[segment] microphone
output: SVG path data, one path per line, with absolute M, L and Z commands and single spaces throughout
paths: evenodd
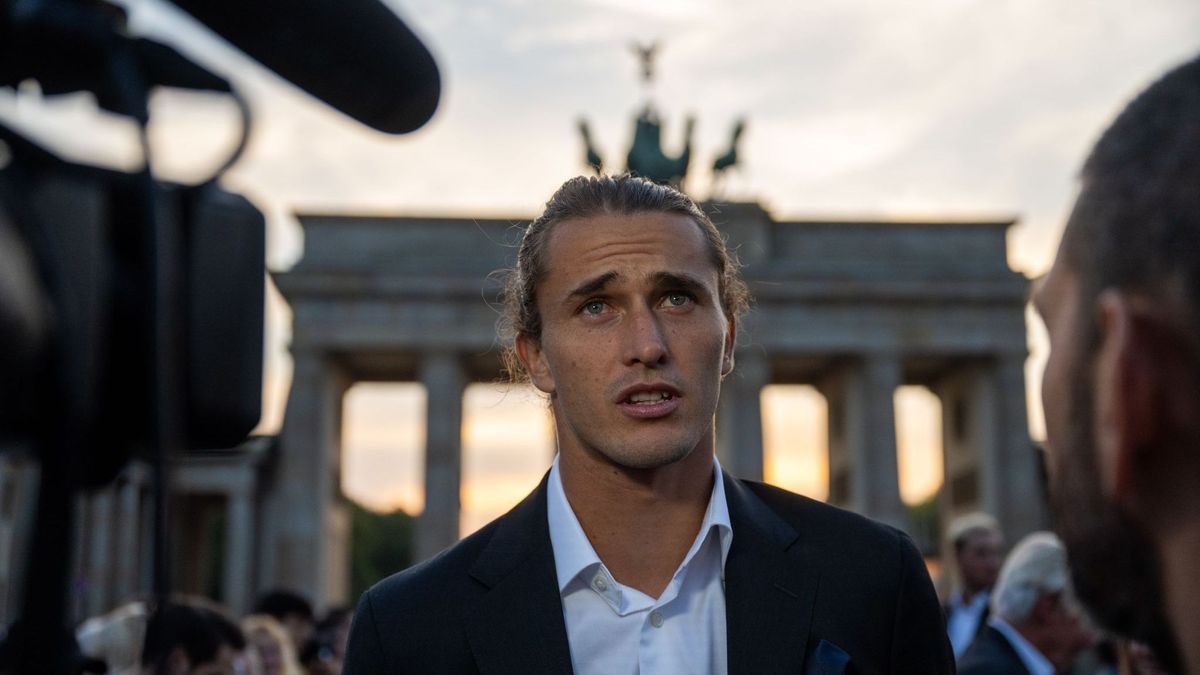
M 390 134 L 404 134 L 418 129 L 434 114 L 440 94 L 440 76 L 432 55 L 402 20 L 378 0 L 254 0 L 170 0 L 252 58 L 320 100 L 371 128 Z

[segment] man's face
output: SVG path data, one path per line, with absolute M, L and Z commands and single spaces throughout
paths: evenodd
M 1047 647 L 1043 653 L 1054 665 L 1059 672 L 1068 670 L 1081 652 L 1094 646 L 1099 636 L 1086 619 L 1079 607 L 1060 593 L 1049 615 L 1045 617 L 1044 629 L 1048 635 Z
M 725 316 L 720 303 L 717 267 L 710 261 L 701 229 L 691 218 L 679 214 L 637 213 L 630 215 L 604 215 L 561 222 L 554 226 L 548 241 L 546 273 L 537 289 L 536 302 L 543 321 L 540 340 L 520 336 L 517 347 L 536 387 L 551 395 L 561 453 L 582 453 L 603 462 L 634 469 L 658 468 L 681 460 L 704 443 L 712 450 L 713 421 L 722 375 L 731 369 L 735 324 Z
M 959 552 L 957 558 L 964 587 L 973 593 L 988 588 L 994 585 L 1003 561 L 1004 538 L 997 532 L 982 531 L 968 537 Z
M 1092 307 L 1083 305 L 1079 277 L 1065 259 L 1061 247 L 1057 261 L 1034 295 L 1034 303 L 1048 330 L 1051 351 L 1043 374 L 1042 395 L 1046 424 L 1046 461 L 1051 503 L 1058 533 L 1067 547 L 1072 576 L 1079 597 L 1101 625 L 1123 635 L 1143 640 L 1169 661 L 1174 655 L 1162 600 L 1157 549 L 1124 507 L 1105 494 L 1095 439 L 1095 344 L 1104 337 L 1099 335 Z

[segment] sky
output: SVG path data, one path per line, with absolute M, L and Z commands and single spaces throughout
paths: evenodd
M 429 45 L 443 73 L 443 98 L 433 121 L 413 134 L 391 138 L 352 123 L 236 53 L 181 12 L 156 0 L 127 0 L 133 30 L 163 40 L 233 80 L 256 116 L 249 147 L 223 183 L 249 196 L 268 216 L 268 265 L 287 270 L 303 253 L 303 236 L 293 214 L 314 211 L 408 215 L 449 214 L 532 217 L 562 180 L 585 170 L 576 121 L 587 118 L 603 155 L 618 169 L 632 133 L 632 115 L 651 99 L 665 118 L 664 137 L 670 151 L 678 145 L 685 116 L 697 117 L 689 192 L 703 199 L 713 192 L 707 167 L 726 147 L 734 120 L 747 119 L 738 166 L 722 188 L 724 198 L 759 201 L 777 218 L 1019 218 L 1009 234 L 1009 265 L 1031 278 L 1047 270 L 1074 194 L 1076 170 L 1090 145 L 1124 103 L 1168 68 L 1200 52 L 1200 4 L 1190 0 L 804 0 L 743 0 L 738 3 L 694 0 L 498 0 L 470 2 L 411 0 L 389 3 Z M 475 385 L 468 391 L 465 442 L 464 531 L 521 497 L 544 469 L 554 446 L 544 404 L 534 396 Z M 418 480 L 423 394 L 413 385 L 357 385 L 347 397 L 344 484 L 347 492 L 376 506 L 421 507 Z M 198 180 L 219 165 L 238 135 L 237 109 L 221 98 L 167 91 L 153 99 L 151 137 L 157 172 L 175 180 Z M 69 157 L 129 168 L 139 163 L 131 125 L 98 115 L 86 96 L 43 102 L 29 90 L 19 98 L 0 93 L 0 116 Z M 769 471 L 780 483 L 823 495 L 823 402 L 811 389 L 772 389 L 763 397 Z M 937 487 L 936 405 L 925 392 L 903 388 L 897 396 L 902 472 L 909 466 L 905 497 L 913 501 Z M 261 430 L 278 429 L 289 376 L 287 308 L 272 291 L 269 307 L 266 409 Z M 1030 317 L 1030 432 L 1042 435 L 1037 392 L 1045 346 L 1040 326 Z M 660 42 L 656 84 L 643 86 L 630 44 Z M 526 419 L 520 431 L 497 433 L 496 420 Z M 486 439 L 510 438 L 508 449 Z

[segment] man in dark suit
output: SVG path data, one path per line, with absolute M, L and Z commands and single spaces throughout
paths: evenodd
M 355 614 L 345 673 L 772 673 L 951 673 L 954 667 L 939 606 L 921 559 L 908 537 L 897 530 L 778 489 L 725 476 L 714 457 L 714 416 L 722 379 L 732 370 L 738 316 L 748 304 L 747 291 L 723 240 L 707 216 L 683 193 L 634 177 L 576 178 L 564 184 L 526 231 L 506 293 L 511 369 L 550 397 L 560 454 L 541 485 L 512 511 L 426 563 L 386 579 L 364 595 Z
M 1081 651 L 1093 645 L 1097 637 L 1083 616 L 1071 589 L 1065 550 L 1061 541 L 1050 532 L 1035 532 L 1019 542 L 1005 562 L 991 598 L 992 613 L 985 626 L 963 655 L 958 664 L 958 675 L 1051 675 L 1069 670 Z
M 985 513 L 975 512 L 958 517 L 948 526 L 947 539 L 953 552 L 953 560 L 957 575 L 957 584 L 944 608 L 950 641 L 956 658 L 960 658 L 970 644 L 987 626 L 990 593 L 999 573 L 1003 559 L 1004 539 L 996 519 Z

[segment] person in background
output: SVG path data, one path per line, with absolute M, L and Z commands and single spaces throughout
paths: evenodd
M 956 660 L 960 658 L 970 644 L 986 625 L 989 612 L 990 591 L 995 583 L 1003 560 L 1004 538 L 996 519 L 986 513 L 971 513 L 955 519 L 950 525 L 947 538 L 953 553 L 957 583 L 944 607 L 949 637 Z
M 240 629 L 221 613 L 207 607 L 171 601 L 155 608 L 149 615 L 141 661 L 141 675 L 236 675 L 245 668 L 240 652 L 246 647 Z
M 341 672 L 349 636 L 353 614 L 351 608 L 340 607 L 329 610 L 317 626 L 317 641 L 319 645 L 318 657 L 326 673 L 337 675 Z
M 288 633 L 297 654 L 304 654 L 315 637 L 315 615 L 311 604 L 301 594 L 285 589 L 276 589 L 263 594 L 255 604 L 252 614 L 266 614 L 276 619 Z
M 1068 670 L 1082 651 L 1094 645 L 1098 636 L 1091 628 L 1076 600 L 1071 586 L 1064 545 L 1050 532 L 1035 532 L 1019 542 L 1005 562 L 991 596 L 991 612 L 986 625 L 960 659 L 958 665 L 958 675 L 1052 675 Z
M 139 672 L 149 612 L 145 603 L 139 600 L 126 603 L 105 614 L 87 619 L 76 629 L 76 637 L 83 655 L 104 663 L 110 675 L 135 675 Z
M 300 675 L 302 671 L 299 665 L 295 648 L 288 633 L 274 617 L 266 614 L 254 614 L 246 617 L 241 621 L 241 627 L 252 654 L 257 662 L 261 675 Z

